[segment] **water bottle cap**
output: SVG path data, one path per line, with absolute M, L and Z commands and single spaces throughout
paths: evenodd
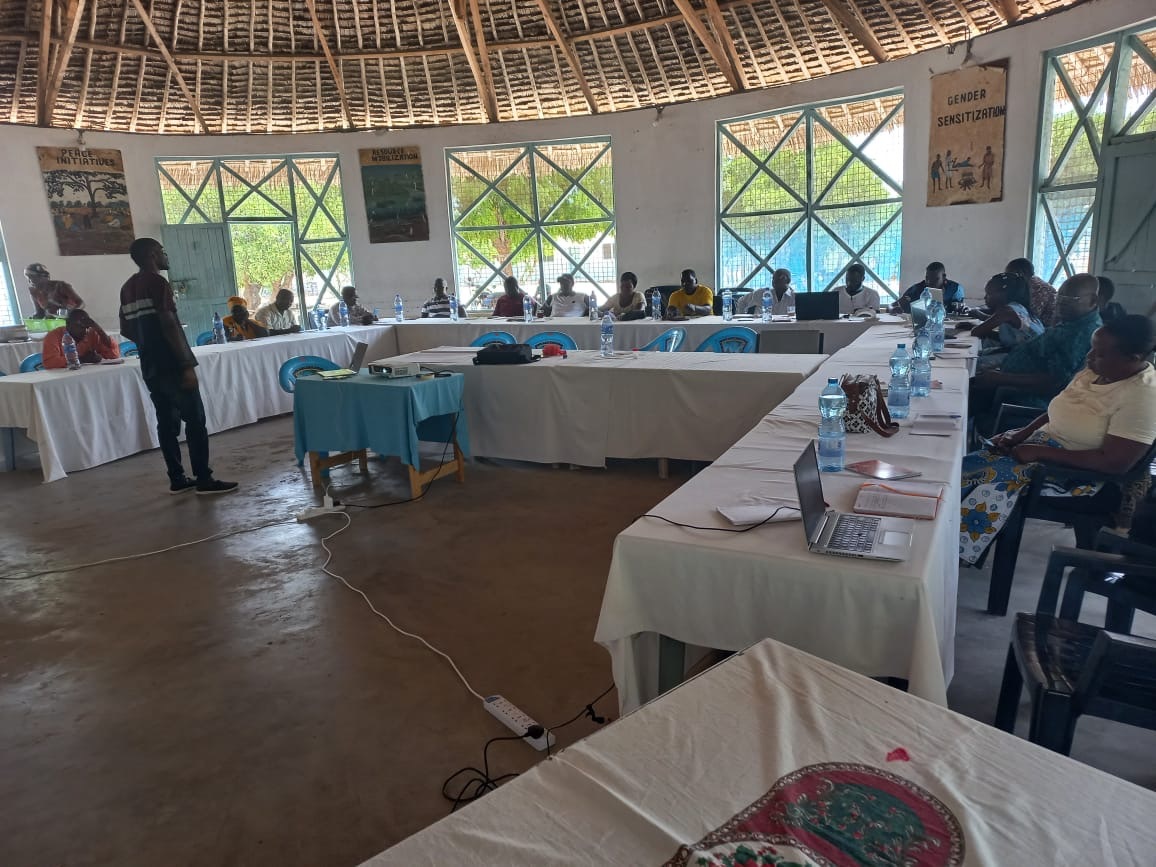
M 896 348 L 903 349 L 904 349 L 906 345 L 905 343 L 898 343 Z
M 828 379 L 828 385 L 838 384 L 837 383 L 838 379 L 833 377 Z

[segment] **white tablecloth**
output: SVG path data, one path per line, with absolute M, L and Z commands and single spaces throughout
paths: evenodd
M 944 705 L 952 672 L 958 567 L 957 544 L 959 481 L 964 432 L 945 438 L 912 436 L 907 420 L 896 436 L 847 435 L 847 463 L 878 457 L 923 472 L 923 480 L 945 483 L 947 490 L 935 521 L 919 521 L 908 560 L 892 563 L 809 553 L 801 522 L 773 523 L 742 534 L 685 529 L 651 518 L 640 519 L 617 537 L 595 638 L 609 649 L 623 712 L 658 695 L 658 635 L 667 636 L 690 645 L 737 650 L 769 636 L 867 675 L 906 678 L 912 693 Z M 730 527 L 715 509 L 749 493 L 795 499 L 792 464 L 818 431 L 817 397 L 828 377 L 848 372 L 883 373 L 895 342 L 888 328 L 870 330 L 851 347 L 828 359 L 806 382 L 722 456 L 650 512 L 682 523 L 712 527 Z M 933 372 L 945 388 L 913 403 L 913 412 L 952 412 L 966 415 L 967 373 L 962 360 L 937 364 Z M 823 475 L 824 495 L 832 508 L 850 512 L 858 488 L 867 479 L 846 472 Z
M 0 373 L 7 375 L 18 373 L 21 362 L 27 357 L 42 351 L 44 334 L 40 333 L 29 334 L 31 339 L 12 343 L 0 343 Z M 121 339 L 119 331 L 107 331 L 110 338 L 119 343 Z
M 823 361 L 825 356 L 639 352 L 603 358 L 595 351 L 571 351 L 568 358 L 545 358 L 533 364 L 505 366 L 474 366 L 471 354 L 445 347 L 401 356 L 395 360 L 415 360 L 430 368 L 458 370 L 466 375 L 465 400 L 473 455 L 540 462 L 603 466 L 607 458 L 669 458 L 711 461 L 791 392 Z
M 62 478 L 69 472 L 85 469 L 157 447 L 154 411 L 139 371 L 139 361 L 135 358 L 118 365 L 85 366 L 80 371 L 54 370 L 0 377 L 0 428 L 25 429 L 28 438 L 36 443 L 45 481 Z M 267 417 L 292 412 L 293 399 L 279 387 L 278 372 L 283 362 L 297 355 L 318 355 L 348 365 L 357 340 L 370 343 L 369 358 L 392 355 L 396 345 L 390 325 L 302 333 L 261 340 L 193 348 L 199 363 L 197 370 L 210 433 L 252 423 Z
M 440 346 L 465 346 L 483 334 L 493 331 L 506 331 L 522 342 L 535 333 L 546 331 L 559 331 L 573 337 L 579 349 L 596 349 L 599 345 L 599 323 L 577 318 L 535 320 L 531 323 L 501 319 L 476 319 L 454 323 L 446 319 L 409 320 L 396 326 L 399 352 L 408 353 Z M 756 320 L 735 320 L 728 324 L 720 317 L 711 316 L 680 322 L 656 322 L 645 320 L 615 323 L 615 347 L 620 350 L 640 348 L 672 327 L 681 327 L 687 330 L 687 338 L 678 351 L 692 351 L 711 335 L 729 325 L 742 326 L 758 331 L 795 330 L 818 330 L 824 333 L 824 353 L 830 354 L 846 346 L 877 323 L 873 321 L 855 320 L 810 321 L 797 323 L 786 321 L 766 323 Z M 883 316 L 882 322 L 899 322 L 898 317 Z
M 511 782 L 366 862 L 367 867 L 430 865 L 502 865 L 506 867 L 661 865 L 685 845 L 692 845 L 768 793 L 780 779 L 805 767 L 829 763 L 855 763 L 892 775 L 936 798 L 958 823 L 963 851 L 959 862 L 949 862 L 947 851 L 935 863 L 960 863 L 969 867 L 1097 863 L 1117 867 L 1148 867 L 1156 850 L 1156 794 L 977 722 L 772 641 L 765 641 L 569 748 Z M 895 820 L 886 810 L 873 811 L 876 801 L 858 800 L 862 836 Z M 847 806 L 834 792 L 827 796 L 833 805 Z

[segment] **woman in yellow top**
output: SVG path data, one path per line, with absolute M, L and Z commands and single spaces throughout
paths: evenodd
M 713 311 L 713 292 L 710 287 L 698 283 L 695 272 L 689 268 L 682 272 L 681 281 L 681 288 L 672 293 L 667 302 L 667 318 L 673 320 L 710 315 Z
M 226 301 L 232 314 L 225 317 L 222 321 L 228 341 L 232 342 L 267 337 L 270 332 L 250 317 L 245 299 L 240 296 L 233 296 Z
M 598 309 L 600 314 L 611 313 L 615 319 L 622 319 L 631 314 L 639 314 L 630 318 L 642 318 L 642 313 L 645 302 L 644 295 L 636 290 L 637 278 L 633 272 L 628 271 L 623 273 L 620 279 L 619 293 L 608 298 Z

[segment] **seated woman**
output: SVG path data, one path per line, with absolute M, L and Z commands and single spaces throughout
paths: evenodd
M 643 318 L 644 314 L 645 299 L 642 293 L 636 290 L 637 278 L 633 272 L 628 271 L 623 273 L 620 279 L 619 293 L 608 298 L 598 309 L 599 314 L 611 313 L 615 319 L 634 319 Z
M 968 564 L 976 562 L 1004 525 L 1021 491 L 1031 480 L 1032 464 L 1041 460 L 1057 466 L 1116 474 L 1129 471 L 1156 440 L 1156 373 L 1145 357 L 1153 350 L 1153 324 L 1144 316 L 1130 315 L 1103 325 L 1093 335 L 1085 367 L 1058 396 L 1052 399 L 1046 412 L 1025 427 L 995 436 L 991 448 L 966 455 L 963 461 L 959 557 Z M 1084 496 L 1096 493 L 1100 486 L 1086 484 L 1042 491 L 1047 496 Z
M 1030 288 L 1021 275 L 1010 273 L 1002 273 L 993 276 L 985 286 L 985 308 L 991 312 L 984 321 L 970 330 L 973 336 L 982 340 L 977 366 L 980 371 L 999 366 L 1012 348 L 1043 333 L 1045 325 L 1031 313 Z
M 263 338 L 268 336 L 269 331 L 254 320 L 249 313 L 246 300 L 240 296 L 231 296 L 227 302 L 231 313 L 222 320 L 227 340 L 233 342 Z
M 79 361 L 83 364 L 97 364 L 106 359 L 115 359 L 119 357 L 119 347 L 89 315 L 83 308 L 74 308 L 68 311 L 65 325 L 48 332 L 44 338 L 42 348 L 42 364 L 45 369 L 62 369 L 68 366 L 63 347 L 63 338 L 66 331 L 72 336 L 75 342 Z

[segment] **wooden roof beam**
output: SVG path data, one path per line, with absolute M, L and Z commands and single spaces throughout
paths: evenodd
M 710 22 L 716 37 L 727 53 L 732 68 L 742 88 L 747 89 L 751 88 L 751 83 L 747 77 L 734 41 L 723 17 L 722 12 L 717 0 L 706 0 L 706 6 Z
M 728 84 L 733 91 L 740 91 L 744 89 L 731 58 L 727 54 L 724 48 L 707 27 L 692 4 L 690 0 L 674 0 L 676 6 L 679 10 L 684 21 L 704 46 L 722 73 Z
M 549 5 L 549 0 L 536 0 L 549 30 L 576 78 L 592 114 L 597 114 L 599 110 L 596 101 L 580 66 L 572 45 L 565 37 Z
M 189 104 L 193 112 L 199 131 L 203 133 L 208 133 L 208 127 L 201 112 L 198 100 L 188 86 L 165 42 L 161 38 L 141 0 L 132 0 L 132 4 L 144 24 L 149 35 L 156 44 L 168 67 Z M 142 59 L 142 69 L 146 61 Z
M 473 26 L 476 53 L 480 63 L 487 96 L 490 102 L 490 112 L 492 117 L 496 122 L 499 118 L 494 81 L 486 39 L 482 23 L 478 0 L 469 0 Z
M 85 0 L 69 0 L 63 22 L 64 32 L 61 43 L 57 48 L 55 62 L 52 67 L 46 95 L 46 104 L 47 119 L 51 119 L 60 88 L 76 41 L 81 17 L 85 6 Z
M 867 27 L 865 23 L 845 0 L 822 0 L 824 5 L 835 19 L 859 42 L 878 63 L 883 63 L 890 60 L 890 56 Z
M 454 24 L 469 66 L 473 75 L 485 117 L 488 122 L 493 122 L 497 120 L 496 108 L 481 68 L 477 52 L 474 47 L 468 22 L 466 18 L 465 0 L 448 0 Z
M 351 112 L 342 74 L 331 50 L 317 12 L 316 0 L 306 0 L 306 4 L 310 17 L 316 38 L 319 43 L 332 75 L 338 91 L 343 122 L 346 129 L 352 128 Z M 324 115 L 319 102 L 319 117 Z M 139 3 L 141 0 L 133 0 Z
M 51 107 L 48 99 L 49 91 L 50 62 L 52 32 L 53 0 L 44 0 L 38 50 L 37 95 L 37 122 L 39 126 L 49 126 L 51 121 Z
M 1014 23 L 1020 20 L 1022 14 L 1018 6 L 1017 0 L 989 0 L 990 4 L 1000 17 L 1008 24 Z

